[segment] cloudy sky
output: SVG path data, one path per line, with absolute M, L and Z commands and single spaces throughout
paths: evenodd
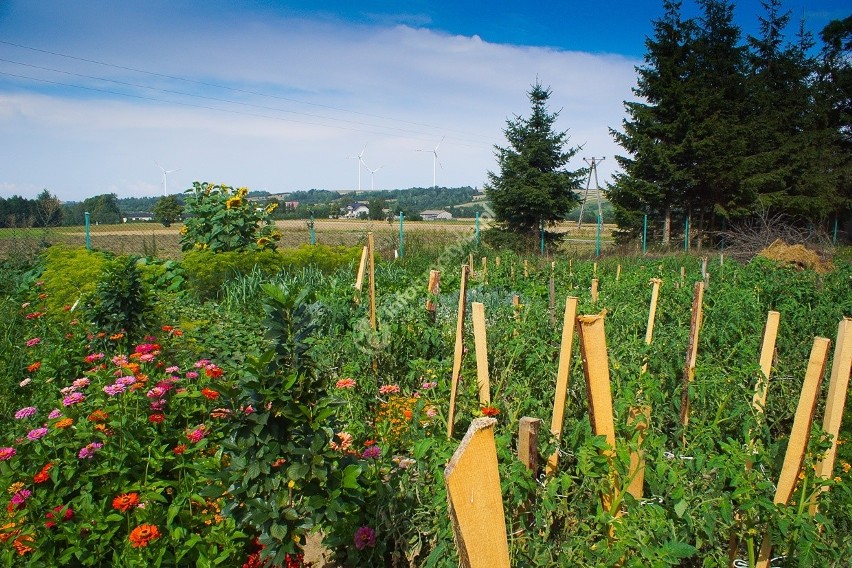
M 582 158 L 607 157 L 598 167 L 602 186 L 615 167 L 613 155 L 621 152 L 607 132 L 623 120 L 623 101 L 630 99 L 653 19 L 661 14 L 661 1 L 632 0 L 594 3 L 559 0 L 468 2 L 384 1 L 375 2 L 227 1 L 0 0 L 0 196 L 34 196 L 45 187 L 65 201 L 113 191 L 121 197 L 163 195 L 163 168 L 167 170 L 168 193 L 179 193 L 196 179 L 277 192 L 312 189 L 402 188 L 433 185 L 434 147 L 439 160 L 435 175 L 438 186 L 483 186 L 487 171 L 496 169 L 492 147 L 504 144 L 505 119 L 528 114 L 527 90 L 537 80 L 552 89 L 551 109 L 561 111 L 557 126 L 569 133 L 571 145 L 584 147 L 570 167 L 582 167 Z M 831 19 L 849 16 L 847 0 L 786 0 L 784 6 L 816 33 Z M 760 1 L 737 1 L 737 20 L 746 33 L 756 33 Z M 684 13 L 694 14 L 693 2 L 684 0 Z

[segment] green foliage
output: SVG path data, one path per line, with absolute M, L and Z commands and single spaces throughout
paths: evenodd
M 298 270 L 308 266 L 314 266 L 325 272 L 330 272 L 359 260 L 360 250 L 356 247 L 317 245 L 304 245 L 294 249 L 282 249 L 278 251 L 264 250 L 260 251 L 213 253 L 209 251 L 192 251 L 184 255 L 183 263 L 189 286 L 200 298 L 211 298 L 216 296 L 224 283 L 241 275 L 247 275 L 254 272 L 270 277 L 283 269 Z
M 235 189 L 229 186 L 216 184 L 193 182 L 193 188 L 185 192 L 185 212 L 188 216 L 181 231 L 181 248 L 184 252 L 194 250 L 208 250 L 215 253 L 233 251 L 275 250 L 276 246 L 275 241 L 280 240 L 282 234 L 274 227 L 271 217 L 273 207 L 262 208 L 247 199 L 248 188 Z
M 167 228 L 174 222 L 180 219 L 182 213 L 184 208 L 176 196 L 167 196 L 158 200 L 152 209 L 155 219 L 161 223 Z
M 142 274 L 137 264 L 139 260 L 131 255 L 114 258 L 107 266 L 86 308 L 92 322 L 97 330 L 111 336 L 123 334 L 121 344 L 128 345 L 142 339 L 149 324 L 153 308 L 153 298 L 144 284 Z
M 509 147 L 505 148 L 497 147 L 495 152 L 500 168 L 500 174 L 488 172 L 489 183 L 484 188 L 491 202 L 496 220 L 503 228 L 514 232 L 530 234 L 563 220 L 578 202 L 578 197 L 575 191 L 579 189 L 584 170 L 570 171 L 563 169 L 570 159 L 578 152 L 579 148 L 565 148 L 568 139 L 567 132 L 554 132 L 553 127 L 559 113 L 548 113 L 546 104 L 552 92 L 536 83 L 527 94 L 532 106 L 530 117 L 508 120 L 505 132 Z
M 47 307 L 52 314 L 60 313 L 65 306 L 72 307 L 76 304 L 82 308 L 89 295 L 93 293 L 108 263 L 108 258 L 104 253 L 89 251 L 82 247 L 71 247 L 61 244 L 57 244 L 47 249 L 43 254 L 44 262 L 44 271 L 42 277 L 44 284 L 43 289 L 47 297 Z
M 118 199 L 116 194 L 103 194 L 92 197 L 86 199 L 82 202 L 74 203 L 70 203 L 65 206 L 63 217 L 63 221 L 65 225 L 84 225 L 85 221 L 85 213 L 89 211 L 91 224 L 114 224 L 121 223 L 122 219 L 122 214 L 118 204 Z

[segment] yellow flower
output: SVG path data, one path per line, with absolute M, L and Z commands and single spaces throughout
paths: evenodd
M 240 199 L 244 198 L 247 194 L 249 190 L 248 189 L 247 187 L 243 187 L 239 188 L 236 194 L 236 197 Z
M 239 197 L 232 197 L 234 198 L 229 198 L 226 202 L 226 208 L 229 209 L 239 207 L 242 205 L 242 199 Z
M 265 247 L 267 245 L 271 242 L 270 239 L 266 238 L 267 237 L 263 237 L 257 240 L 257 246 L 261 248 Z
M 271 203 L 265 208 L 265 212 L 268 214 L 272 213 L 278 206 L 279 204 L 275 202 L 272 202 L 274 203 Z
M 182 235 L 186 235 L 188 230 L 186 226 L 182 226 L 180 230 L 180 234 Z
M 842 461 L 841 462 L 841 466 L 844 472 L 844 473 L 848 473 L 852 467 L 848 462 Z
M 25 484 L 22 482 L 15 482 L 8 487 L 8 491 L 10 494 L 14 494 L 20 491 L 25 488 Z
M 295 482 L 294 480 L 290 480 L 288 483 L 288 487 L 289 489 L 293 489 L 295 486 Z

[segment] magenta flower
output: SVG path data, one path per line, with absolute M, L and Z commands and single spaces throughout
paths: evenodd
M 90 380 L 88 378 L 82 377 L 84 378 L 79 378 L 75 380 L 72 384 L 77 389 L 86 387 L 90 384 Z
M 87 363 L 92 363 L 99 360 L 103 359 L 105 357 L 104 353 L 95 353 L 88 355 L 84 358 Z
M 375 459 L 381 457 L 381 447 L 374 445 L 365 449 L 362 453 L 362 457 L 365 459 Z
M 187 379 L 194 379 L 198 378 L 199 375 L 198 372 L 193 371 L 189 371 L 185 375 Z
M 62 404 L 67 407 L 72 405 L 77 404 L 85 400 L 85 396 L 81 393 L 75 392 L 67 396 L 63 399 Z
M 33 347 L 39 344 L 42 340 L 38 337 L 33 337 L 35 338 L 30 339 L 26 342 L 26 346 L 29 347 Z
M 58 418 L 62 416 L 62 412 L 58 409 L 54 409 L 49 413 L 48 418 L 50 419 L 54 419 Z
M 374 547 L 376 542 L 376 535 L 374 530 L 367 526 L 362 526 L 355 531 L 354 538 L 354 542 L 357 549 L 362 550 L 367 547 Z
M 98 442 L 92 442 L 85 447 L 80 450 L 78 454 L 78 459 L 91 459 L 98 450 L 103 447 L 103 444 Z
M 187 434 L 187 438 L 194 443 L 198 443 L 201 439 L 205 437 L 206 433 L 205 427 L 202 425 L 197 428 L 191 432 Z
M 27 438 L 34 441 L 39 439 L 43 437 L 48 433 L 48 429 L 44 427 L 38 428 L 32 430 L 27 434 Z
M 149 390 L 145 395 L 150 399 L 158 399 L 162 397 L 166 393 L 166 389 L 159 386 L 155 386 L 155 387 Z
M 31 407 L 25 407 L 18 410 L 14 415 L 15 419 L 19 420 L 28 418 L 34 415 L 37 411 L 37 407 L 29 406 Z
M 16 454 L 16 450 L 11 447 L 0 447 L 0 461 L 5 461 L 10 459 Z
M 108 395 L 111 396 L 116 396 L 122 393 L 126 390 L 125 386 L 118 384 L 106 385 L 102 390 Z
M 165 370 L 166 373 L 178 373 L 179 371 L 179 367 L 177 366 L 170 366 L 169 368 L 168 366 Z
M 11 499 L 11 503 L 17 506 L 21 505 L 31 496 L 32 492 L 26 489 L 22 489 L 14 494 Z
M 116 379 L 115 384 L 117 385 L 121 385 L 125 387 L 132 385 L 136 382 L 136 378 L 133 376 L 124 376 Z

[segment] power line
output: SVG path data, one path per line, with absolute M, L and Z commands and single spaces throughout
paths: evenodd
M 490 137 L 474 133 L 435 126 L 425 123 L 410 121 L 378 115 L 307 101 L 256 91 L 201 81 L 125 66 L 95 60 L 32 47 L 7 41 L 0 40 L 0 44 L 2 44 L 55 56 L 117 69 L 139 73 L 204 86 L 275 99 L 312 106 L 374 118 L 434 129 L 443 132 L 452 132 L 486 139 L 490 139 Z M 282 111 L 286 112 L 296 112 L 294 111 Z

